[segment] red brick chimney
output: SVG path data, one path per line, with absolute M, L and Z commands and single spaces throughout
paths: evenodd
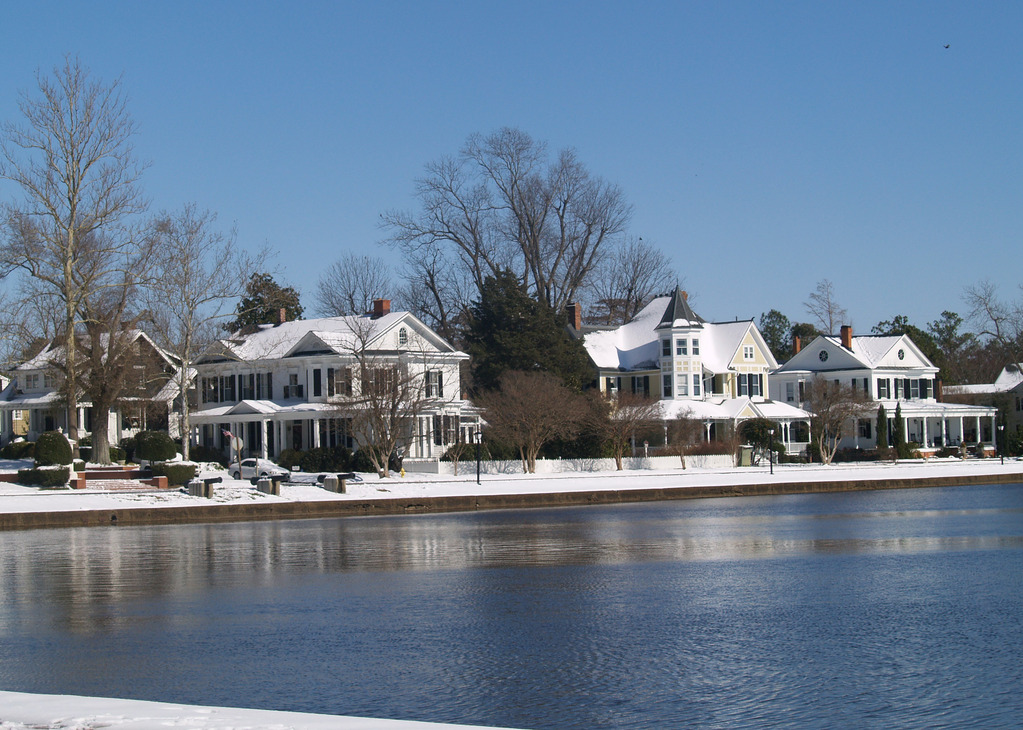
M 581 318 L 582 314 L 581 305 L 577 302 L 575 303 L 571 303 L 566 306 L 566 312 L 569 318 L 569 322 L 577 332 L 581 330 Z
M 801 339 L 799 335 L 793 335 L 793 353 L 798 354 L 801 350 Z
M 373 305 L 372 318 L 375 319 L 380 318 L 390 313 L 390 308 L 391 300 L 387 299 L 373 299 Z
M 278 313 L 278 319 L 277 324 L 284 324 L 287 320 L 287 312 L 285 307 L 280 307 Z
M 841 328 L 841 345 L 848 350 L 852 351 L 852 327 L 848 325 L 843 325 Z

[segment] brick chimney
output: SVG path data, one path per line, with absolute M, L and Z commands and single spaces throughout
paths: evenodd
M 581 305 L 577 302 L 566 305 L 566 312 L 570 323 L 576 331 L 581 331 L 581 320 L 582 314 Z
M 852 327 L 848 325 L 843 325 L 841 328 L 841 345 L 848 350 L 852 351 Z
M 390 313 L 391 300 L 387 299 L 374 299 L 373 302 L 372 319 L 378 319 Z
M 280 307 L 278 313 L 277 324 L 282 324 L 288 321 L 286 308 Z
M 801 339 L 799 335 L 793 335 L 793 354 L 798 354 L 801 350 Z

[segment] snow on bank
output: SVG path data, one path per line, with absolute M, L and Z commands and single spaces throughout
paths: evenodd
M 282 484 L 280 497 L 260 493 L 247 481 L 227 479 L 216 485 L 213 500 L 190 496 L 177 489 L 158 490 L 146 488 L 130 491 L 95 487 L 83 490 L 57 490 L 0 483 L 0 513 L 33 512 L 62 512 L 101 509 L 126 509 L 134 507 L 173 507 L 206 504 L 241 504 L 255 502 L 286 502 L 460 496 L 714 486 L 737 486 L 774 481 L 778 483 L 859 480 L 909 480 L 926 477 L 1019 475 L 1023 482 L 1023 460 L 978 459 L 962 460 L 952 458 L 884 463 L 823 465 L 775 465 L 773 476 L 769 466 L 713 469 L 632 470 L 619 472 L 587 472 L 532 475 L 484 474 L 478 486 L 471 466 L 460 476 L 416 474 L 379 479 L 374 475 L 363 475 L 363 482 L 348 482 L 346 495 L 331 493 L 314 484 Z M 202 476 L 226 476 L 223 471 L 207 473 Z M 8 465 L 0 461 L 0 471 Z
M 274 711 L 198 706 L 129 700 L 56 695 L 41 695 L 0 691 L 0 730 L 89 730 L 109 727 L 115 730 L 150 730 L 154 728 L 178 727 L 199 730 L 435 730 L 450 729 L 469 730 L 473 727 L 482 730 L 479 726 L 449 725 L 415 721 L 388 720 Z

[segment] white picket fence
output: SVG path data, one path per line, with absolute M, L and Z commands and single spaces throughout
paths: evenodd
M 539 459 L 536 464 L 536 474 L 605 472 L 616 471 L 614 459 Z M 645 470 L 682 470 L 682 462 L 677 456 L 652 456 L 648 457 L 628 457 L 623 460 L 623 468 L 630 471 Z M 454 475 L 454 463 L 432 460 L 415 460 L 406 458 L 402 464 L 406 472 L 446 475 Z M 736 465 L 733 456 L 727 455 L 698 455 L 686 457 L 686 467 L 691 468 L 728 468 Z M 523 471 L 521 461 L 516 460 L 502 461 L 482 461 L 480 465 L 482 474 L 519 474 Z M 458 463 L 458 475 L 475 474 L 476 464 L 474 458 L 465 458 Z

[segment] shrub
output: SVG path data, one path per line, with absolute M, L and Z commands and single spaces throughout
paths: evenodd
M 79 445 L 80 458 L 84 461 L 90 461 L 92 454 L 92 446 L 83 446 Z
M 348 471 L 352 462 L 352 454 L 348 449 L 342 446 L 324 447 L 311 449 L 302 455 L 299 463 L 303 471 L 309 472 L 330 471 Z
M 39 468 L 25 469 L 18 470 L 18 483 L 25 485 L 32 485 L 44 487 L 52 487 L 63 486 L 68 483 L 70 471 L 67 467 L 53 469 L 43 469 Z
M 351 462 L 350 471 L 365 473 L 374 473 L 377 471 L 365 450 L 359 450 L 354 453 Z
M 47 431 L 40 435 L 35 447 L 35 460 L 37 466 L 64 465 L 71 465 L 73 457 L 71 445 L 67 439 L 62 433 L 55 431 Z
M 155 462 L 168 460 L 174 457 L 177 452 L 174 443 L 166 432 L 154 431 L 142 431 L 135 436 L 135 454 L 137 458 Z
M 134 437 L 128 437 L 121 439 L 118 447 L 123 450 L 125 454 L 125 461 L 133 461 L 135 456 L 135 447 L 136 443 Z
M 213 462 L 218 463 L 223 466 L 227 466 L 227 460 L 219 450 L 213 447 L 201 446 L 195 446 L 190 448 L 189 455 L 190 459 L 201 462 Z
M 124 450 L 116 446 L 109 446 L 109 454 L 111 461 L 116 462 L 122 462 L 126 460 L 126 454 Z
M 290 471 L 295 466 L 300 465 L 303 454 L 302 451 L 294 449 L 286 449 L 281 451 L 276 460 L 277 464 Z
M 183 463 L 158 462 L 153 464 L 151 468 L 153 476 L 167 476 L 169 485 L 182 485 L 186 484 L 195 476 L 197 468 L 195 464 Z
M 22 459 L 33 458 L 34 454 L 35 443 L 28 441 L 19 441 L 17 442 L 12 442 L 4 446 L 0 451 L 0 456 L 9 459 Z

